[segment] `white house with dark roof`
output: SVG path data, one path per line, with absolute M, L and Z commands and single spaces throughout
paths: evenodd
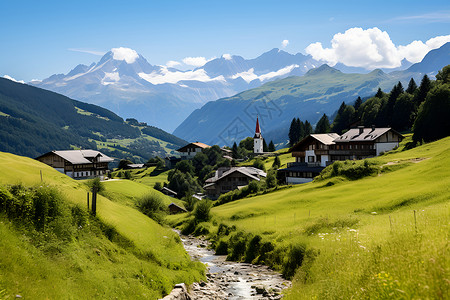
M 196 154 L 201 152 L 203 149 L 210 148 L 210 146 L 206 144 L 199 142 L 194 142 L 196 143 L 191 143 L 177 150 L 180 154 L 182 160 L 187 159 L 192 159 Z
M 67 175 L 75 179 L 80 179 L 92 177 L 102 177 L 109 172 L 108 164 L 113 161 L 113 159 L 98 151 L 94 150 L 64 150 L 60 151 L 51 151 L 36 158 L 36 160 L 40 161 L 54 168 L 58 171 Z
M 221 194 L 226 193 L 233 190 L 241 188 L 248 185 L 250 181 L 254 180 L 256 181 L 260 181 L 262 177 L 266 178 L 267 174 L 263 171 L 253 167 L 221 167 L 215 172 L 215 176 L 210 178 L 205 181 L 204 189 L 208 197 L 212 199 L 217 199 Z
M 296 162 L 287 164 L 287 168 L 277 170 L 279 175 L 288 184 L 294 184 L 310 182 L 327 166 L 335 161 L 352 160 L 358 160 L 377 156 L 384 152 L 389 151 L 397 147 L 404 137 L 402 135 L 391 128 L 377 128 L 375 127 L 367 128 L 361 127 L 351 129 L 339 137 L 337 133 L 319 134 L 312 134 L 306 137 L 289 150 L 296 159 Z

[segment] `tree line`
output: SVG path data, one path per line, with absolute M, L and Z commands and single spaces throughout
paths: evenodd
M 373 125 L 377 127 L 390 127 L 400 132 L 412 131 L 414 144 L 422 141 L 429 142 L 450 135 L 450 81 L 450 65 L 440 70 L 436 76 L 436 80 L 431 80 L 425 74 L 418 86 L 412 77 L 405 90 L 400 80 L 389 93 L 385 93 L 379 88 L 376 94 L 364 101 L 359 96 L 352 105 L 342 102 L 331 125 L 327 114 L 323 115 L 316 125 L 314 132 L 311 125 L 307 120 L 303 123 L 299 118 L 294 118 L 289 129 L 289 139 L 291 147 L 305 137 L 312 133 L 326 133 L 333 132 L 341 134 L 351 128 L 359 125 L 369 127 Z

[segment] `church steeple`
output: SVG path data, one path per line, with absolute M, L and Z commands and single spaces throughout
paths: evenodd
M 262 138 L 261 131 L 259 123 L 258 117 L 257 115 L 256 125 L 255 134 L 254 138 Z
M 257 116 L 255 133 L 254 138 L 254 153 L 257 154 L 262 154 L 263 152 L 263 139 L 261 133 L 258 116 Z

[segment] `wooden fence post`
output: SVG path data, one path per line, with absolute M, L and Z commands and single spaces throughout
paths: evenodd
M 93 187 L 92 194 L 93 192 L 92 197 L 92 213 L 95 217 L 96 215 L 97 193 L 97 188 L 95 187 Z

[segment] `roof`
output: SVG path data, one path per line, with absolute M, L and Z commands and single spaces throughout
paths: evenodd
M 384 134 L 389 131 L 391 131 L 398 135 L 402 138 L 404 138 L 401 134 L 391 128 L 353 128 L 348 131 L 341 136 L 334 140 L 334 142 L 342 142 L 359 141 L 357 142 L 366 141 L 374 141 L 378 138 Z M 360 129 L 362 129 L 362 133 L 360 133 Z
M 257 116 L 256 125 L 256 126 L 254 138 L 262 138 L 260 127 L 258 118 Z
M 203 149 L 210 148 L 210 146 L 206 144 L 199 142 L 194 142 L 196 143 L 191 143 L 182 147 L 177 150 L 179 152 L 186 152 L 186 150 L 185 149 L 194 147 L 195 148 L 201 148 Z
M 176 209 L 186 212 L 188 211 L 184 208 L 172 202 L 168 207 L 173 207 L 178 208 Z
M 137 168 L 144 168 L 144 164 L 128 164 L 127 167 L 130 168 L 134 168 L 132 169 Z
M 310 143 L 311 140 L 315 140 L 325 145 L 331 145 L 335 144 L 334 140 L 340 137 L 337 133 L 326 133 L 324 134 L 311 134 L 304 138 L 290 149 L 289 151 L 291 152 L 297 150 L 298 150 L 309 143 Z
M 98 151 L 94 150 L 64 150 L 58 151 L 54 150 L 43 155 L 37 158 L 39 158 L 50 154 L 54 154 L 73 164 L 88 164 L 92 163 L 93 158 L 97 157 L 98 161 L 96 162 L 112 162 L 113 159 Z
M 219 181 L 228 176 L 236 172 L 238 172 L 254 180 L 260 181 L 259 177 L 258 176 L 266 177 L 267 175 L 265 172 L 259 169 L 252 167 L 233 167 L 223 173 L 219 178 L 217 175 L 217 170 L 215 176 L 211 178 L 208 178 L 205 182 L 205 183 L 209 183 L 204 186 L 209 187 L 213 182 Z
M 163 187 L 162 190 L 164 190 L 172 194 L 176 195 L 178 194 L 174 191 L 166 187 Z

